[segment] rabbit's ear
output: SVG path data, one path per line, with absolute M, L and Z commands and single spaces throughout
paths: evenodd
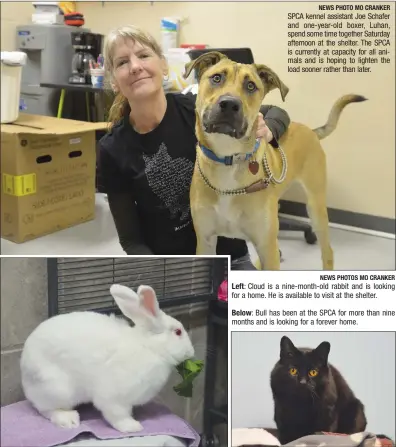
M 117 284 L 115 284 L 110 287 L 110 292 L 114 299 L 117 305 L 121 311 L 125 316 L 133 321 L 135 321 L 136 316 L 139 311 L 139 305 L 140 301 L 139 297 L 137 293 L 131 289 L 125 286 Z
M 149 286 L 141 285 L 137 291 L 140 301 L 140 310 L 141 314 L 144 319 L 144 323 L 146 327 L 148 327 L 150 331 L 157 333 L 163 332 L 165 328 L 162 317 L 163 313 L 160 308 L 158 302 L 154 289 Z
M 140 299 L 140 303 L 143 308 L 148 314 L 151 317 L 156 318 L 160 315 L 160 310 L 156 295 L 154 289 L 149 286 L 142 285 L 138 287 L 137 293 Z
M 161 318 L 162 312 L 159 307 L 155 292 L 150 286 L 139 286 L 137 293 L 125 286 L 119 285 L 112 285 L 110 291 L 122 313 L 128 318 L 134 322 L 136 326 L 145 327 L 151 331 L 157 332 L 161 332 L 163 329 L 162 319 Z

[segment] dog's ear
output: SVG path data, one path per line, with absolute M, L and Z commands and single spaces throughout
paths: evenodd
M 192 70 L 197 69 L 197 75 L 199 80 L 204 72 L 205 71 L 212 66 L 218 63 L 222 59 L 226 58 L 225 54 L 215 51 L 205 53 L 200 56 L 196 59 L 190 62 L 185 65 L 185 71 L 184 76 L 185 80 L 189 76 Z
M 276 88 L 279 88 L 283 102 L 285 98 L 289 91 L 289 88 L 283 83 L 275 72 L 265 65 L 259 64 L 254 64 L 258 74 L 260 77 L 265 87 L 268 92 Z

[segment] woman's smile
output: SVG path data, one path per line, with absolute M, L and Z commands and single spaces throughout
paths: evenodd
M 131 86 L 138 84 L 140 84 L 142 80 L 143 81 L 150 79 L 152 78 L 150 77 L 146 76 L 148 77 L 143 77 L 133 81 L 131 84 Z

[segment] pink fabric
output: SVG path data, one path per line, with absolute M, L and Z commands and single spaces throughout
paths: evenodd
M 228 282 L 229 281 L 225 280 L 220 284 L 218 291 L 218 298 L 219 300 L 227 302 L 228 300 Z

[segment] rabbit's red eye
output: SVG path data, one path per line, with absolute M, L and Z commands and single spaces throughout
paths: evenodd
M 175 330 L 175 332 L 177 336 L 181 336 L 182 334 L 182 330 L 178 328 L 178 329 Z

